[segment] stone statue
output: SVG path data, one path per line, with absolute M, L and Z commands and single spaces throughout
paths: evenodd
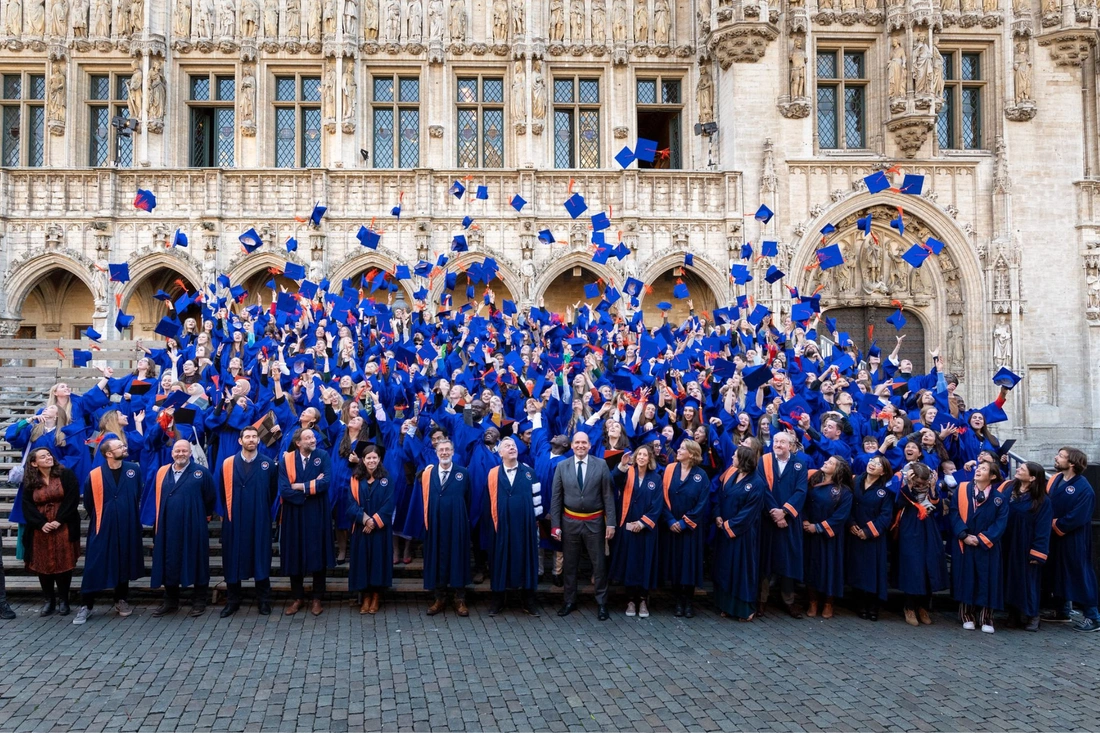
M 671 23 L 671 11 L 668 0 L 656 0 L 654 7 L 654 38 L 656 45 L 665 46 L 669 44 Z
M 142 103 L 143 97 L 143 73 L 139 61 L 132 74 L 130 80 L 127 85 L 128 95 L 127 101 L 130 119 L 141 120 Z
M 697 16 L 700 22 L 709 25 L 711 19 L 712 9 L 711 0 L 697 0 Z
M 550 0 L 549 38 L 551 42 L 561 43 L 564 39 L 564 0 Z
M 423 7 L 422 0 L 411 0 L 408 7 L 408 14 L 407 21 L 408 31 L 407 38 L 410 43 L 421 43 L 423 36 Z
M 108 38 L 110 35 L 111 13 L 111 8 L 109 0 L 92 0 L 90 22 L 92 36 L 98 38 Z
M 977 13 L 979 4 L 977 0 L 961 0 L 961 9 L 963 13 Z
M 328 120 L 334 120 L 336 116 L 336 78 L 335 61 L 329 63 L 322 80 L 321 92 L 322 114 L 323 119 Z
M 342 28 L 343 37 L 346 39 L 357 40 L 359 33 L 359 11 L 358 0 L 344 0 Z
M 1043 0 L 1042 6 L 1044 14 L 1048 15 L 1051 14 L 1060 14 L 1061 10 L 1061 0 Z
M 914 88 L 918 95 L 929 95 L 933 93 L 933 86 L 934 64 L 929 31 L 916 38 L 914 49 L 914 68 L 913 73 L 915 84 Z
M 606 44 L 606 0 L 592 0 L 591 21 L 591 37 L 593 45 L 602 46 Z
M 949 326 L 945 335 L 946 349 L 945 356 L 948 370 L 955 373 L 961 372 L 964 364 L 964 356 L 963 351 L 964 343 L 964 334 L 959 317 L 951 317 Z
M 1025 13 L 1030 12 L 1031 5 L 1030 0 L 1013 0 L 1012 4 L 1013 10 L 1016 15 L 1020 15 Z
M 213 0 L 197 0 L 196 10 L 195 25 L 196 30 L 195 34 L 199 39 L 206 40 L 210 40 L 213 38 L 214 26 L 213 20 L 214 12 L 214 4 Z
M 191 37 L 192 5 L 192 0 L 176 0 L 176 4 L 174 18 L 174 34 L 177 38 L 188 39 Z
M 91 288 L 95 305 L 95 314 L 98 316 L 105 316 L 107 311 L 109 281 L 108 277 L 109 267 L 108 261 L 104 259 L 95 261 L 95 265 L 92 269 L 92 284 Z
M 851 256 L 851 244 L 846 241 L 839 241 L 837 244 L 844 259 L 844 263 L 829 270 L 833 273 L 834 285 L 838 294 L 846 293 L 850 291 L 854 284 L 854 268 L 856 264 Z
M 993 335 L 994 339 L 994 349 L 993 358 L 995 366 L 1000 367 L 1010 367 L 1012 362 L 1012 335 L 1010 326 L 1006 319 L 1003 318 L 995 327 Z
M 258 34 L 260 18 L 260 8 L 258 4 L 258 0 L 241 0 L 240 21 L 240 35 L 244 38 L 255 38 Z
M 907 92 L 907 86 L 906 57 L 900 37 L 894 37 L 891 42 L 891 51 L 888 66 L 888 92 L 890 97 L 904 97 Z
M 451 0 L 450 7 L 450 37 L 453 42 L 464 43 L 466 39 L 467 22 L 466 7 L 465 0 Z
M 1088 310 L 1100 310 L 1100 275 L 1094 274 L 1090 274 L 1086 277 L 1087 291 L 1086 306 Z
M 153 61 L 150 68 L 148 114 L 149 121 L 163 121 L 166 102 L 166 83 L 163 72 L 163 61 Z
M 536 120 L 541 120 L 545 118 L 547 107 L 547 98 L 545 81 L 542 72 L 542 63 L 538 60 L 534 60 L 532 69 L 533 74 L 531 94 L 532 96 L 532 117 Z
M 44 35 L 45 31 L 45 0 L 25 0 L 24 11 L 24 29 L 26 34 L 36 37 L 40 37 Z
M 696 91 L 699 113 L 699 123 L 706 123 L 714 121 L 714 93 L 713 80 L 709 64 L 703 63 L 700 67 L 700 73 Z
M 890 259 L 890 268 L 888 288 L 891 294 L 898 294 L 906 292 L 908 287 L 907 277 L 907 273 L 909 266 L 902 257 L 906 249 L 905 245 L 898 241 L 892 241 L 888 247 L 888 251 Z
M 322 27 L 321 16 L 322 9 L 318 0 L 306 0 L 303 8 L 306 30 L 305 37 L 308 42 L 317 42 L 321 40 Z
M 242 74 L 240 92 L 238 96 L 240 118 L 242 126 L 253 126 L 255 122 L 255 105 L 256 83 L 254 64 L 245 64 L 242 69 Z
M 637 0 L 634 15 L 634 37 L 635 43 L 647 43 L 649 34 L 649 13 L 647 0 Z
M 345 58 L 344 62 L 341 104 L 342 102 L 342 119 L 345 124 L 354 124 L 356 112 L 357 88 L 354 60 L 350 58 Z
M 64 37 L 67 33 L 68 27 L 69 5 L 68 0 L 53 0 L 50 11 L 49 35 L 56 37 Z
M 625 43 L 627 36 L 627 11 L 626 0 L 612 0 L 612 38 L 615 43 Z
M 996 12 L 1000 10 L 999 5 L 999 0 L 983 0 L 983 11 L 987 13 L 991 13 Z
M 335 36 L 337 27 L 337 17 L 336 0 L 323 0 L 322 11 L 322 27 L 325 35 L 331 37 Z
M 830 11 L 835 10 L 835 0 L 818 0 L 818 6 L 819 10 L 825 10 Z M 802 0 L 797 0 L 797 6 L 802 4 Z
M 1014 65 L 1014 97 L 1017 104 L 1027 101 L 1031 101 L 1032 87 L 1032 64 L 1030 60 L 1028 40 L 1018 40 L 1016 43 Z
M 513 78 L 511 90 L 511 111 L 514 122 L 523 122 L 526 116 L 526 77 L 523 60 L 515 62 L 514 67 Z
M 87 37 L 88 25 L 89 0 L 73 0 L 71 14 L 73 34 L 74 38 L 83 38 Z
M 506 40 L 509 28 L 508 7 L 506 0 L 493 0 L 492 7 L 492 35 L 495 42 L 502 43 Z
M 523 258 L 520 268 L 520 272 L 523 282 L 524 294 L 527 299 L 533 298 L 537 277 L 537 269 L 532 257 L 533 253 L 529 248 L 525 248 L 523 252 Z
M 285 8 L 285 27 L 284 34 L 290 42 L 296 42 L 300 39 L 301 31 L 301 21 L 302 9 L 301 0 L 287 0 Z
M 882 250 L 880 246 L 872 241 L 865 241 L 861 254 L 861 266 L 863 282 L 868 289 L 873 290 L 876 285 L 882 283 L 882 269 L 883 261 Z
M 145 4 L 144 0 L 133 0 L 130 6 L 129 21 L 130 35 L 140 35 L 144 32 L 145 22 Z
M 525 34 L 525 24 L 526 4 L 524 0 L 512 0 L 511 10 L 512 30 L 513 36 L 520 37 Z
M 22 0 L 7 0 L 4 10 L 5 29 L 8 35 L 18 37 L 22 35 L 23 31 L 23 11 Z
M 429 28 L 429 39 L 433 41 L 442 41 L 444 33 L 444 11 L 443 0 L 429 0 L 428 8 Z
M 583 44 L 585 37 L 585 7 L 584 0 L 571 0 L 570 5 L 570 39 L 573 44 Z
M 364 36 L 367 41 L 377 41 L 379 33 L 379 17 L 378 0 L 364 0 L 363 11 L 363 18 Z
M 279 0 L 264 0 L 263 15 L 263 33 L 265 38 L 272 41 L 278 39 L 279 35 Z
M 934 96 L 938 99 L 943 99 L 945 85 L 944 70 L 944 60 L 938 46 L 933 46 L 932 50 L 933 54 L 932 69 L 933 76 L 932 81 L 932 91 Z
M 236 26 L 236 8 L 233 0 L 221 0 L 218 9 L 218 35 L 222 38 L 233 38 Z
M 51 64 L 47 92 L 47 121 L 53 125 L 64 126 L 66 117 L 65 69 L 63 61 L 56 61 Z
M 399 42 L 401 33 L 401 23 L 400 6 L 398 0 L 387 0 L 385 11 L 386 21 L 386 40 L 392 42 Z
M 807 57 L 802 37 L 795 37 L 790 55 L 790 70 L 789 74 L 790 90 L 790 95 L 792 99 L 805 97 L 805 80 Z
M 930 295 L 932 291 L 932 284 L 930 280 L 929 264 L 918 268 L 913 269 L 911 275 L 911 291 L 912 295 Z

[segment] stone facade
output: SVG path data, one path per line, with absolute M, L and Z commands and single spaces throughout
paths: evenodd
M 1006 365 L 1025 378 L 1010 400 L 1003 437 L 1018 437 L 1026 453 L 1046 458 L 1063 441 L 1094 447 L 1100 412 L 1100 163 L 1097 116 L 1097 15 L 1094 0 L 1061 3 L 1028 0 L 790 0 L 784 5 L 759 0 L 272 0 L 0 0 L 0 73 L 4 74 L 3 166 L 0 170 L 0 330 L 7 335 L 32 325 L 38 338 L 69 337 L 65 325 L 90 324 L 111 335 L 116 309 L 138 314 L 134 333 L 149 333 L 159 316 L 154 290 L 212 281 L 217 273 L 259 286 L 288 259 L 307 266 L 311 278 L 339 279 L 447 253 L 465 215 L 477 221 L 454 267 L 492 255 L 501 267 L 493 288 L 520 303 L 564 308 L 596 276 L 616 286 L 635 276 L 653 287 L 642 302 L 648 312 L 683 278 L 699 308 L 714 308 L 745 291 L 778 312 L 788 309 L 787 284 L 822 290 L 823 307 L 842 309 L 854 329 L 859 315 L 901 301 L 923 344 L 906 344 L 914 358 L 939 347 L 971 405 L 984 404 L 994 393 L 987 375 Z M 608 240 L 626 242 L 633 256 L 595 265 L 587 215 L 571 221 L 561 204 L 573 190 L 612 219 Z M 778 258 L 749 260 L 757 278 L 744 289 L 727 277 L 744 243 L 779 242 Z M 640 136 L 659 139 L 657 168 L 621 171 L 613 156 Z M 825 225 L 834 224 L 847 263 L 825 273 L 809 266 Z M 906 173 L 926 176 L 921 195 L 867 191 L 862 178 L 884 169 L 896 184 Z M 914 271 L 899 258 L 907 247 L 929 236 L 945 243 L 944 252 Z M 255 226 L 267 244 L 246 258 L 235 238 Z M 355 232 L 371 221 L 383 234 L 376 252 L 359 246 Z M 131 205 L 137 188 L 154 190 L 159 204 L 152 215 Z M 105 265 L 129 261 L 131 283 L 108 283 Z M 316 201 L 330 208 L 319 228 L 301 222 Z M 789 274 L 785 283 L 767 284 L 762 274 L 772 262 Z M 765 226 L 752 216 L 762 202 L 777 213 Z M 188 248 L 169 246 L 177 229 L 189 236 Z M 470 189 L 460 200 L 448 190 L 457 179 Z M 519 213 L 508 204 L 516 193 L 529 202 Z M 875 335 L 890 350 L 894 336 L 880 328 Z M 544 228 L 556 234 L 553 246 L 537 240 Z M 870 212 L 872 237 L 856 226 Z M 695 267 L 679 269 L 687 252 L 695 253 Z M 905 234 L 890 224 L 901 208 Z M 300 243 L 292 254 L 282 244 L 292 236 Z

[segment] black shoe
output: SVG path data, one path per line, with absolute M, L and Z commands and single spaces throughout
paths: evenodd
M 563 576 L 560 574 L 554 574 L 552 579 L 554 587 L 563 587 L 564 583 Z
M 41 608 L 39 613 L 40 617 L 44 617 L 52 615 L 56 609 L 56 602 L 54 598 L 50 598 Z
M 600 605 L 598 611 L 598 621 L 605 621 L 609 619 L 610 615 L 606 605 Z
M 798 619 L 804 618 L 803 614 L 801 610 L 797 604 L 786 605 L 786 610 L 788 614 L 791 618 Z
M 677 599 L 674 612 L 674 617 L 684 617 L 684 605 L 681 599 Z
M 65 616 L 69 615 L 70 611 L 70 606 L 67 599 L 62 599 L 58 605 L 58 614 L 61 616 Z
M 503 603 L 498 601 L 494 601 L 491 605 L 487 615 L 492 616 L 496 616 L 503 611 Z
M 1028 618 L 1025 626 L 1023 626 L 1024 630 L 1030 632 L 1038 632 L 1040 627 L 1040 618 L 1037 616 Z
M 689 601 L 684 604 L 683 614 L 685 618 L 694 618 L 695 614 L 692 603 L 693 602 Z
M 267 616 L 271 614 L 272 610 L 271 603 L 267 600 L 260 600 L 258 604 L 258 614 Z
M 869 618 L 870 614 L 869 610 L 865 607 L 860 609 L 858 614 L 859 618 L 865 620 Z
M 188 616 L 197 617 L 204 615 L 206 611 L 207 605 L 205 601 L 194 601 Z
M 1041 612 L 1040 617 L 1042 620 L 1051 622 L 1062 623 L 1070 622 L 1072 620 L 1071 616 L 1066 614 L 1061 610 L 1049 610 Z
M 523 612 L 527 615 L 535 617 L 539 617 L 540 613 L 534 603 L 525 603 L 522 608 Z
M 867 612 L 867 619 L 873 622 L 877 622 L 879 619 L 879 613 L 877 609 L 872 609 Z
M 232 601 L 226 604 L 219 614 L 220 618 L 226 618 L 232 615 L 238 611 L 240 607 L 240 602 Z
M 578 608 L 575 602 L 567 602 L 560 608 L 558 612 L 558 616 L 563 617 L 567 616 Z
M 157 618 L 162 617 L 175 612 L 179 610 L 179 606 L 178 602 L 173 602 L 165 601 L 151 613 L 152 617 Z
M 16 618 L 16 614 L 8 602 L 0 602 L 0 619 L 11 620 Z

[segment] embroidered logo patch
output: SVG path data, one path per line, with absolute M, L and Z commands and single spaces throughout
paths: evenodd
M 1068 494 L 1072 495 L 1075 491 L 1075 487 L 1074 486 L 1070 486 L 1065 489 L 1065 493 Z
M 794 466 L 795 470 L 801 470 L 803 466 L 802 465 L 801 463 L 795 463 Z
M 380 484 L 383 486 L 387 486 L 388 484 L 388 479 L 384 478 L 382 480 L 381 478 Z
M 697 474 L 694 477 L 694 481 L 697 482 L 697 483 L 701 481 L 701 476 Z
M 531 480 L 532 479 L 532 475 L 530 471 L 525 471 L 524 476 L 527 480 Z
M 750 482 L 748 485 L 747 483 L 744 489 L 745 492 L 750 492 L 752 488 L 752 484 Z
M 885 489 L 880 488 L 877 492 L 877 495 L 881 498 L 885 497 L 886 493 Z
M 994 502 L 996 506 L 998 506 L 1002 505 L 1003 501 L 1004 500 L 1000 497 L 995 497 Z
M 313 460 L 313 465 L 317 466 L 321 466 L 321 461 L 319 457 Z
M 456 472 L 455 476 L 456 480 L 462 480 L 464 475 L 460 472 Z
M 651 491 L 656 491 L 657 487 L 654 481 L 649 481 L 647 484 L 647 488 Z
M 136 472 L 132 469 L 128 469 L 126 473 L 127 478 L 133 478 L 136 476 Z
M 268 461 L 265 461 L 261 462 L 261 467 L 263 470 L 267 470 L 270 468 L 270 464 Z
M 203 478 L 202 477 L 202 472 L 198 470 L 196 470 L 193 474 L 194 478 L 199 479 Z

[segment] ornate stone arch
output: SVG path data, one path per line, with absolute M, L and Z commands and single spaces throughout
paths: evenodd
M 295 253 L 256 252 L 231 264 L 226 274 L 230 279 L 231 283 L 235 285 L 243 282 L 256 273 L 273 267 L 282 270 L 287 262 L 292 262 L 305 266 L 309 266 L 306 261 Z
M 518 302 L 523 298 L 524 291 L 522 279 L 518 273 L 518 269 L 511 259 L 491 252 L 469 251 L 458 255 L 450 259 L 446 267 L 446 271 L 455 271 L 458 267 L 467 266 L 476 262 L 481 262 L 488 257 L 494 258 L 498 265 L 498 271 L 496 276 L 501 280 L 512 294 L 512 298 Z M 444 287 L 443 277 L 436 277 L 429 292 L 429 303 L 436 303 Z M 496 307 L 500 307 L 499 299 Z
M 137 251 L 129 260 L 130 279 L 122 289 L 122 310 L 126 311 L 127 304 L 145 278 L 160 269 L 165 268 L 177 272 L 195 290 L 201 290 L 204 285 L 200 268 L 191 256 L 182 252 L 178 248 L 160 249 L 154 246 Z
M 102 294 L 97 292 L 94 263 L 82 254 L 75 252 L 52 252 L 36 255 L 28 254 L 12 263 L 4 274 L 5 286 L 3 291 L 6 295 L 3 312 L 5 318 L 21 319 L 24 302 L 39 281 L 54 269 L 62 269 L 75 275 L 87 286 L 94 299 L 102 298 Z
M 717 303 L 721 305 L 727 301 L 728 285 L 728 278 L 725 273 L 701 256 L 693 260 L 693 265 L 685 269 L 700 278 L 712 292 Z M 638 277 L 647 285 L 651 284 L 656 278 L 672 268 L 683 265 L 686 249 L 679 247 L 670 247 L 655 252 L 651 257 L 649 263 Z M 644 301 L 644 290 L 638 302 Z
M 335 284 L 364 270 L 374 267 L 378 267 L 392 272 L 396 264 L 404 263 L 406 258 L 402 257 L 394 251 L 384 247 L 380 246 L 375 250 L 361 248 L 352 251 L 331 269 L 329 276 L 330 282 Z M 411 286 L 412 281 L 404 280 L 399 283 L 408 302 L 412 303 L 414 290 Z
M 601 265 L 592 261 L 590 252 L 587 248 L 554 256 L 547 262 L 542 263 L 544 270 L 536 281 L 534 290 L 536 303 L 544 295 L 546 290 L 558 276 L 575 266 L 581 266 L 594 272 L 607 283 L 614 284 L 618 289 L 621 285 L 622 277 L 608 265 Z

